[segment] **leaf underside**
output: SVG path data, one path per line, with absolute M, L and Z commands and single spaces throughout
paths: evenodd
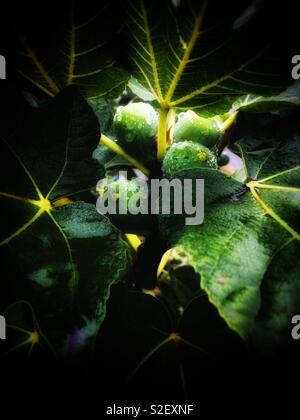
M 275 73 L 270 43 L 259 17 L 238 28 L 233 25 L 242 10 L 236 3 L 230 2 L 225 4 L 204 1 L 200 2 L 192 1 L 183 2 L 176 8 L 169 3 L 155 1 L 150 4 L 143 1 L 131 2 L 128 10 L 129 18 L 128 29 L 132 37 L 132 48 L 131 53 L 134 75 L 151 93 L 162 106 L 194 109 L 203 113 L 220 111 L 220 105 L 228 109 L 228 104 L 238 95 L 253 93 L 264 95 L 280 92 L 286 84 L 282 77 L 279 63 L 277 63 Z M 246 41 L 251 36 L 251 46 Z
M 113 48 L 110 38 L 117 33 L 120 23 L 114 11 L 112 2 L 102 2 L 99 6 L 86 1 L 83 6 L 78 2 L 74 2 L 72 6 L 59 4 L 59 8 L 53 7 L 49 10 L 45 9 L 45 22 L 30 21 L 31 16 L 20 37 L 20 52 L 18 72 L 39 97 L 46 98 L 53 97 L 65 87 L 73 84 L 78 86 L 86 98 L 93 99 L 104 97 L 117 97 L 124 89 L 129 77 L 128 72 L 118 64 L 118 59 L 112 53 Z M 55 22 L 55 33 L 53 29 L 53 22 Z M 116 18 L 112 20 L 112 16 L 116 16 Z M 24 27 L 24 21 L 20 26 Z M 52 22 L 50 28 L 48 22 Z

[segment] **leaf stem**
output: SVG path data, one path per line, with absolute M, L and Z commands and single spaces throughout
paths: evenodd
M 163 271 L 168 262 L 170 255 L 173 249 L 172 247 L 165 252 L 161 258 L 157 271 L 157 279 Z
M 128 243 L 133 249 L 136 253 L 141 243 L 141 241 L 137 235 L 128 233 L 125 233 L 125 238 Z
M 160 162 L 164 157 L 167 149 L 167 118 L 169 110 L 169 108 L 163 107 L 162 107 L 160 111 L 159 118 L 158 132 L 157 147 L 157 158 Z
M 115 153 L 123 157 L 124 158 L 136 168 L 140 170 L 142 172 L 148 177 L 150 173 L 149 170 L 145 167 L 143 165 L 130 155 L 120 146 L 114 141 L 110 139 L 102 133 L 100 140 L 100 144 L 101 143 L 107 147 Z
M 223 134 L 228 131 L 230 127 L 234 124 L 237 118 L 238 112 L 239 111 L 235 111 L 229 118 L 225 120 L 225 121 L 220 128 L 220 130 Z

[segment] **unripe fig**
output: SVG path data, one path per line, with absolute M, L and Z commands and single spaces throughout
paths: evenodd
M 154 144 L 156 138 L 158 125 L 158 114 L 152 106 L 147 103 L 139 102 L 137 103 L 130 103 L 127 105 L 118 107 L 114 119 L 113 127 L 119 144 L 130 154 L 136 158 L 143 161 L 149 161 L 155 159 L 156 154 Z
M 218 169 L 217 160 L 213 152 L 206 147 L 200 144 L 189 141 L 184 141 L 186 142 L 175 143 L 169 148 L 165 156 L 163 163 L 163 174 L 169 178 L 175 178 L 177 173 L 186 170 L 191 170 L 206 167 L 216 169 Z
M 150 232 L 153 227 L 154 217 L 149 214 L 148 205 L 149 201 L 149 190 L 139 183 L 137 179 L 122 179 L 114 180 L 106 178 L 98 183 L 97 190 L 99 197 L 107 208 L 110 199 L 111 204 L 109 212 L 104 213 L 116 227 L 127 233 L 139 233 L 144 234 Z M 141 214 L 140 208 L 146 209 L 145 214 Z M 97 208 L 100 213 L 101 209 L 97 200 Z
M 212 148 L 216 143 L 220 135 L 219 129 L 215 120 L 201 117 L 191 110 L 188 111 L 180 113 L 177 120 L 174 131 L 174 142 L 190 141 L 202 144 L 208 148 Z

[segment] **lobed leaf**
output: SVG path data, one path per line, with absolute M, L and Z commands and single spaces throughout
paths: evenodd
M 104 175 L 104 167 L 91 157 L 100 137 L 98 121 L 88 104 L 74 87 L 69 87 L 56 96 L 47 106 L 30 112 L 24 120 L 16 121 L 15 131 L 9 136 L 1 137 L 1 188 L 0 193 L 2 226 L 0 244 L 2 267 L 1 300 L 3 305 L 12 304 L 17 300 L 28 301 L 33 308 L 43 330 L 56 350 L 64 350 L 74 352 L 87 344 L 97 333 L 105 314 L 105 305 L 108 298 L 110 286 L 124 274 L 130 262 L 129 250 L 117 229 L 113 227 L 107 218 L 97 213 L 95 205 L 74 200 L 74 194 L 95 186 L 97 181 Z
M 20 23 L 20 44 L 18 48 L 20 52 L 18 71 L 29 87 L 42 98 L 54 97 L 60 90 L 69 85 L 77 85 L 86 98 L 93 99 L 105 97 L 116 97 L 124 90 L 129 76 L 128 72 L 119 64 L 119 60 L 114 53 L 114 38 L 119 29 L 120 22 L 119 15 L 115 9 L 113 3 L 103 0 L 101 4 L 85 3 L 76 2 L 47 6 L 36 16 L 36 10 L 25 10 L 25 16 L 27 21 Z
M 234 96 L 252 93 L 263 95 L 280 92 L 286 84 L 279 62 L 275 73 L 271 50 L 272 41 L 268 37 L 269 29 L 262 18 L 262 9 L 246 20 L 237 25 L 236 21 L 244 9 L 235 2 L 220 3 L 206 0 L 199 2 L 188 0 L 175 7 L 170 3 L 154 1 L 149 4 L 142 0 L 137 2 L 130 1 L 128 29 L 132 37 L 132 46 L 131 55 L 134 75 L 163 107 L 176 107 L 194 109 L 200 112 L 211 112 L 215 105 L 219 112 L 223 101 L 224 112 L 229 100 L 234 101 Z M 247 41 L 251 35 L 251 46 Z
M 168 235 L 171 244 L 185 252 L 190 263 L 201 276 L 201 287 L 206 291 L 211 302 L 216 306 L 228 325 L 244 338 L 252 341 L 261 346 L 287 343 L 289 339 L 291 318 L 299 307 L 299 269 L 300 233 L 299 229 L 300 195 L 299 183 L 300 179 L 300 162 L 299 136 L 295 134 L 289 138 L 273 139 L 271 146 L 264 138 L 258 139 L 250 138 L 240 139 L 238 146 L 247 171 L 247 192 L 231 202 L 216 202 L 206 208 L 204 223 L 197 227 L 183 227 L 179 230 L 170 228 Z

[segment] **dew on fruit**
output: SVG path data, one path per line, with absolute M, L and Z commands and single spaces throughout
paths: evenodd
M 197 154 L 198 159 L 202 161 L 206 161 L 207 160 L 207 156 L 206 152 L 200 150 Z

